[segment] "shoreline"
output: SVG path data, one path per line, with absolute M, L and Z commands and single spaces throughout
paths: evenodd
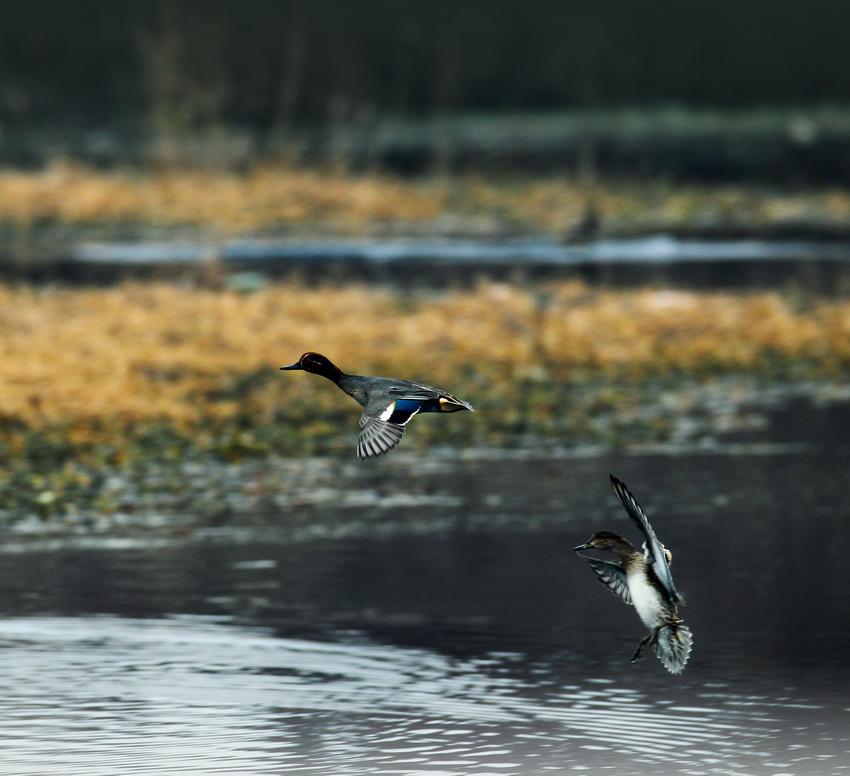
M 294 537 L 343 536 L 361 525 L 373 530 L 416 530 L 417 520 L 460 506 L 441 492 L 440 481 L 457 466 L 487 469 L 490 465 L 539 460 L 548 466 L 558 461 L 578 462 L 602 458 L 706 456 L 757 457 L 824 455 L 850 450 L 850 386 L 824 383 L 784 384 L 730 377 L 705 386 L 686 384 L 660 392 L 647 385 L 633 400 L 639 406 L 598 408 L 584 435 L 564 436 L 529 430 L 521 435 L 495 435 L 489 443 L 475 442 L 468 445 L 428 442 L 424 426 L 413 430 L 401 449 L 366 464 L 354 460 L 354 433 L 340 432 L 328 441 L 334 452 L 288 456 L 275 451 L 226 459 L 207 450 L 137 456 L 122 463 L 95 461 L 49 471 L 16 466 L 1 489 L 0 529 L 8 541 L 25 542 L 67 538 L 73 540 L 214 539 L 217 533 L 278 531 Z M 396 483 L 397 489 L 385 493 L 386 477 Z
M 679 241 L 799 241 L 819 245 L 850 242 L 850 194 L 835 185 L 799 188 L 750 184 L 679 183 L 659 177 L 647 180 L 544 175 L 489 176 L 473 175 L 402 177 L 379 173 L 356 173 L 262 165 L 238 173 L 212 170 L 164 170 L 124 169 L 104 171 L 60 161 L 36 172 L 0 171 L 0 273 L 15 279 L 61 279 L 61 273 L 92 244 L 140 246 L 155 244 L 195 244 L 214 258 L 228 242 L 329 243 L 336 241 L 411 241 L 503 243 L 539 242 L 578 249 L 598 241 L 639 240 L 658 234 Z

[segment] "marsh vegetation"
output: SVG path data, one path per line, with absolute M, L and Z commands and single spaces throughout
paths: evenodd
M 785 235 L 801 231 L 813 236 L 846 235 L 850 211 L 850 194 L 838 185 L 795 190 L 752 185 L 677 183 L 661 177 L 648 181 L 610 178 L 591 182 L 574 176 L 431 176 L 408 178 L 374 172 L 366 174 L 262 164 L 236 173 L 217 169 L 121 169 L 106 171 L 59 161 L 38 171 L 0 170 L 0 246 L 7 252 L 44 229 L 59 233 L 67 242 L 88 235 L 151 235 L 185 232 L 218 236 L 270 234 L 341 234 L 345 235 L 461 233 L 493 237 L 530 234 L 573 240 L 599 235 L 640 235 L 657 232 L 727 236 Z
M 485 282 L 472 289 L 436 293 L 358 285 L 309 287 L 293 281 L 249 293 L 165 284 L 129 284 L 103 289 L 0 287 L 0 356 L 3 360 L 0 498 L 10 520 L 25 514 L 62 515 L 67 508 L 110 508 L 103 479 L 110 469 L 143 479 L 145 467 L 178 466 L 188 461 L 237 462 L 259 456 L 351 455 L 358 407 L 316 377 L 277 371 L 310 348 L 324 352 L 352 373 L 404 376 L 442 386 L 472 401 L 479 412 L 451 423 L 420 422 L 403 444 L 410 453 L 450 443 L 454 448 L 564 446 L 588 443 L 619 447 L 649 442 L 688 441 L 747 426 L 754 405 L 762 406 L 777 386 L 817 385 L 838 396 L 850 368 L 850 301 L 776 292 L 725 293 L 662 289 L 612 290 L 570 281 L 538 287 Z

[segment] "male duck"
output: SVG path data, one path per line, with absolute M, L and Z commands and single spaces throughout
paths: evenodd
M 307 352 L 294 364 L 279 368 L 283 370 L 301 370 L 320 375 L 330 380 L 364 407 L 360 422 L 360 432 L 356 457 L 363 459 L 382 455 L 396 446 L 402 440 L 406 424 L 419 412 L 454 412 L 474 409 L 471 405 L 439 389 L 407 380 L 345 374 L 326 357 L 314 352 Z
M 650 632 L 639 644 L 631 662 L 640 657 L 647 645 L 651 645 L 662 663 L 671 673 L 679 674 L 684 668 L 692 648 L 692 635 L 690 630 L 677 615 L 677 605 L 685 602 L 674 587 L 670 569 L 672 555 L 657 538 L 644 513 L 634 497 L 620 480 L 611 475 L 610 480 L 615 493 L 628 513 L 645 537 L 642 554 L 626 539 L 612 531 L 604 530 L 595 533 L 586 544 L 575 547 L 575 551 L 590 549 L 611 551 L 618 556 L 618 561 L 608 561 L 582 555 L 602 582 L 616 595 L 628 604 L 634 604 L 641 619 Z

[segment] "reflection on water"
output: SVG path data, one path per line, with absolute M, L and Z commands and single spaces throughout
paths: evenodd
M 622 774 L 847 774 L 850 768 L 850 576 L 846 572 L 846 494 L 850 485 L 850 450 L 838 444 L 828 449 L 561 457 L 455 461 L 450 478 L 436 466 L 404 473 L 404 459 L 386 462 L 362 477 L 380 479 L 390 472 L 433 501 L 369 523 L 371 506 L 361 506 L 325 534 L 300 529 L 303 516 L 282 515 L 279 525 L 170 540 L 5 546 L 0 567 L 0 595 L 5 613 L 0 645 L 0 774 L 258 774 L 427 774 L 433 776 L 598 771 Z M 670 677 L 653 657 L 627 663 L 643 631 L 636 615 L 597 584 L 569 549 L 599 527 L 633 531 L 607 485 L 608 470 L 627 481 L 676 557 L 676 582 L 690 603 L 681 612 L 696 636 L 693 656 L 682 677 Z
M 348 643 L 327 643 L 274 637 L 262 630 L 238 628 L 192 617 L 150 621 L 104 617 L 15 619 L 5 622 L 0 674 L 2 773 L 27 774 L 206 773 L 397 773 L 450 774 L 534 773 L 607 768 L 622 773 L 656 772 L 749 774 L 786 768 L 789 772 L 830 773 L 841 767 L 830 747 L 828 725 L 802 743 L 781 738 L 783 719 L 817 727 L 823 708 L 748 695 L 723 684 L 690 688 L 687 693 L 667 690 L 651 694 L 606 677 L 560 680 L 558 666 L 525 662 L 520 654 L 494 654 L 473 658 L 451 658 L 427 650 Z

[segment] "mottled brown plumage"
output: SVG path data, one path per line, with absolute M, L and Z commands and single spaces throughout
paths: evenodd
M 663 665 L 674 674 L 683 671 L 691 650 L 692 634 L 677 615 L 677 605 L 684 602 L 674 587 L 670 571 L 671 554 L 658 540 L 641 508 L 623 483 L 611 475 L 612 487 L 629 514 L 644 534 L 646 540 L 641 554 L 627 539 L 612 531 L 604 530 L 596 532 L 585 544 L 574 547 L 575 551 L 590 549 L 611 552 L 618 557 L 616 561 L 605 560 L 583 555 L 602 583 L 626 603 L 634 605 L 641 619 L 650 632 L 639 644 L 632 661 L 637 659 L 647 646 L 652 646 Z

